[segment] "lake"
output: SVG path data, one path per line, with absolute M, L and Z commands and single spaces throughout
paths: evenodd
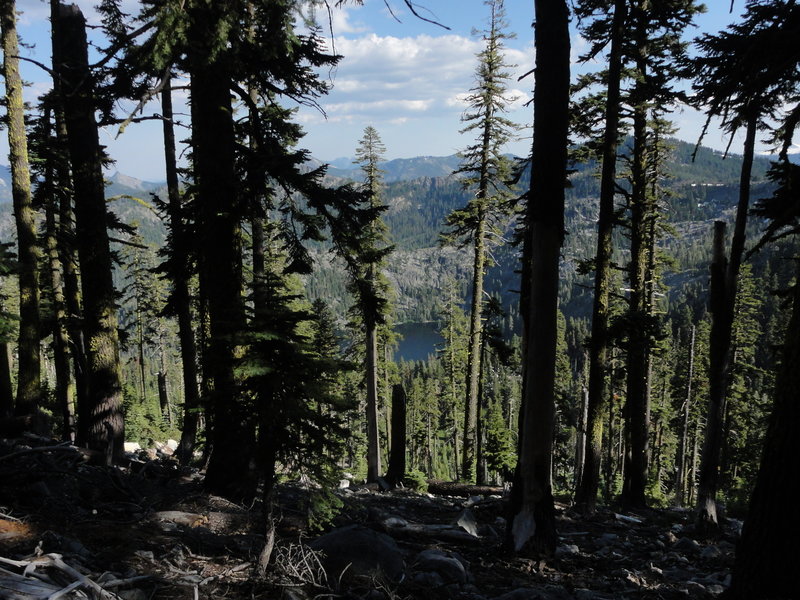
M 395 331 L 402 336 L 394 356 L 394 360 L 419 361 L 424 361 L 431 355 L 435 355 L 437 349 L 443 346 L 444 340 L 438 332 L 438 322 L 408 322 L 396 326 Z

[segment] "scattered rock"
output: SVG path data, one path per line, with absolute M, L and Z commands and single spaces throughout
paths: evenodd
M 580 554 L 580 550 L 578 546 L 573 544 L 565 544 L 557 547 L 555 553 L 555 558 L 562 558 L 567 556 L 571 556 Z
M 683 537 L 673 544 L 672 549 L 679 551 L 690 551 L 695 552 L 700 550 L 700 544 L 695 540 L 687 537 Z
M 414 574 L 412 581 L 416 584 L 428 588 L 438 588 L 444 586 L 445 582 L 441 575 L 434 571 L 422 571 Z
M 338 581 L 343 574 L 346 579 L 362 577 L 383 577 L 394 582 L 402 580 L 404 570 L 404 564 L 402 555 L 395 541 L 389 536 L 360 525 L 351 525 L 335 529 L 313 541 L 309 547 L 325 554 L 320 559 L 328 575 L 329 581 Z
M 464 564 L 455 556 L 451 553 L 439 550 L 431 549 L 420 552 L 417 556 L 414 562 L 414 569 L 418 572 L 432 572 L 436 573 L 447 583 L 454 583 L 463 584 L 467 582 L 468 578 L 468 574 Z
M 601 546 L 606 546 L 610 545 L 614 543 L 618 540 L 619 536 L 613 533 L 603 533 L 598 539 L 597 537 L 596 543 Z
M 713 545 L 710 545 L 704 548 L 703 548 L 700 554 L 701 558 L 708 560 L 714 560 L 719 559 L 722 555 L 722 553 L 718 547 Z
M 137 442 L 124 442 L 123 446 L 126 453 L 132 453 L 137 452 L 142 450 L 141 445 Z
M 453 526 L 459 527 L 474 537 L 479 537 L 477 522 L 472 512 L 468 509 L 464 509 L 455 521 Z
M 480 495 L 473 495 L 475 496 L 470 496 L 463 504 L 464 507 L 470 507 L 484 500 L 484 497 Z
M 533 588 L 522 588 L 511 591 L 495 598 L 495 600 L 572 600 L 573 596 L 562 586 L 552 585 L 544 585 L 544 586 Z
M 127 590 L 124 590 L 117 592 L 117 595 L 124 600 L 149 600 L 152 595 L 140 589 L 131 589 Z
M 400 517 L 395 516 L 391 516 L 382 520 L 381 523 L 385 528 L 390 529 L 407 528 L 409 525 L 408 521 Z

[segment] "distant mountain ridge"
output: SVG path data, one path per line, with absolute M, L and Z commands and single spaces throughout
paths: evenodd
M 443 249 L 439 247 L 440 234 L 447 214 L 467 203 L 471 194 L 453 174 L 460 164 L 458 154 L 442 157 L 425 156 L 387 161 L 382 166 L 386 183 L 383 197 L 388 206 L 384 218 L 397 251 L 389 259 L 388 274 L 397 291 L 398 321 L 424 322 L 437 319 L 441 285 L 450 277 L 460 281 L 465 294 L 470 271 L 470 253 L 468 249 Z M 723 159 L 721 153 L 705 148 L 699 148 L 696 159 L 691 160 L 695 145 L 675 140 L 672 155 L 667 167 L 670 176 L 663 183 L 671 192 L 664 202 L 666 217 L 679 232 L 664 243 L 672 255 L 685 256 L 692 250 L 698 257 L 707 252 L 707 239 L 711 220 L 721 218 L 730 219 L 736 203 L 741 157 L 733 155 Z M 590 306 L 589 297 L 574 286 L 577 265 L 593 254 L 599 182 L 596 163 L 578 165 L 570 178 L 565 218 L 568 233 L 563 251 L 563 286 L 571 288 L 572 299 L 564 298 L 565 311 L 572 315 L 584 315 Z M 119 173 L 108 176 L 107 196 L 115 199 L 109 205 L 123 222 L 136 223 L 143 240 L 156 246 L 163 245 L 166 235 L 165 227 L 152 205 L 151 194 L 164 195 L 164 183 L 144 181 Z M 345 314 L 347 306 L 346 279 L 341 267 L 333 262 L 324 246 L 311 248 L 318 260 L 318 269 L 306 279 L 310 296 L 326 298 L 338 314 Z M 497 265 L 488 274 L 486 290 L 502 294 L 512 306 L 514 296 L 509 290 L 518 289 L 516 248 L 502 245 L 497 251 Z M 12 241 L 14 234 L 9 169 L 0 165 L 0 241 Z M 763 197 L 769 189 L 765 176 L 770 163 L 767 158 L 757 156 L 753 171 L 753 199 Z M 328 167 L 330 185 L 337 185 L 346 180 L 359 181 L 361 177 L 357 164 L 348 169 Z M 682 266 L 697 269 L 696 281 L 704 280 L 708 269 L 693 259 L 692 266 Z M 316 169 L 324 163 L 311 159 L 307 167 Z M 524 190 L 529 182 L 524 175 L 518 189 Z M 335 161 L 345 166 L 347 158 Z

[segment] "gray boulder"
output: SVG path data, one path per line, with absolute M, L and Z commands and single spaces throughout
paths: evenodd
M 395 541 L 389 536 L 360 525 L 350 525 L 345 527 L 337 528 L 313 541 L 310 545 L 312 549 L 323 553 L 320 560 L 327 573 L 329 582 L 334 586 L 340 579 L 347 580 L 362 578 L 377 578 L 395 582 L 401 581 L 404 574 L 404 564 L 402 554 Z

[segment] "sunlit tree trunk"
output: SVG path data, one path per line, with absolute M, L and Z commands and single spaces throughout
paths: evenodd
M 608 332 L 611 278 L 612 240 L 616 183 L 617 141 L 619 137 L 620 94 L 622 61 L 622 46 L 627 10 L 627 0 L 615 0 L 608 73 L 599 208 L 591 339 L 589 350 L 589 378 L 587 399 L 586 444 L 579 486 L 575 500 L 588 514 L 594 510 L 599 486 L 602 450 L 603 428 L 607 395 L 606 379 L 608 368 Z
M 2 33 L 3 63 L 6 97 L 6 121 L 12 182 L 12 193 L 18 245 L 19 324 L 17 393 L 14 411 L 15 415 L 28 415 L 33 413 L 41 401 L 40 317 L 39 310 L 38 263 L 39 251 L 36 233 L 35 214 L 32 204 L 30 173 L 26 132 L 24 118 L 23 85 L 19 70 L 19 48 L 16 25 L 16 3 L 12 0 L 1 0 L 0 5 L 0 29 Z
M 81 267 L 81 278 L 84 306 L 83 328 L 88 359 L 89 403 L 88 443 L 91 448 L 105 452 L 108 461 L 123 453 L 124 425 L 121 409 L 122 394 L 116 310 L 116 295 L 112 278 L 112 265 L 106 221 L 105 189 L 102 173 L 102 154 L 94 112 L 94 90 L 88 64 L 88 51 L 84 18 L 76 5 L 60 7 L 53 26 L 57 74 L 62 81 L 61 98 L 63 104 L 75 193 L 76 238 Z

